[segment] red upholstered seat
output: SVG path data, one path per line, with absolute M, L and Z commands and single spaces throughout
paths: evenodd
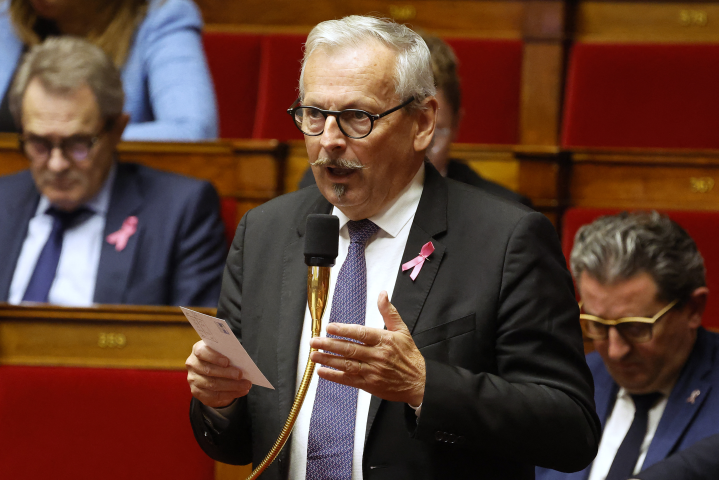
M 218 105 L 221 138 L 250 138 L 252 134 L 256 107 L 261 47 L 261 36 L 257 35 L 221 32 L 204 32 L 203 37 L 204 45 L 214 84 Z
M 216 89 L 220 118 L 221 138 L 248 138 L 288 140 L 303 138 L 285 111 L 298 96 L 298 83 L 305 35 L 270 34 L 264 36 L 222 32 L 206 32 L 204 36 L 205 48 Z M 459 72 L 462 82 L 465 115 L 457 141 L 467 143 L 513 144 L 518 142 L 519 101 L 522 54 L 522 42 L 517 40 L 496 40 L 457 38 L 447 38 L 447 42 L 454 48 L 460 63 Z
M 225 228 L 225 234 L 228 246 L 230 246 L 234 237 L 239 221 L 237 217 L 237 203 L 236 199 L 228 197 L 221 198 L 221 215 Z
M 567 81 L 562 142 L 565 147 L 626 147 L 719 149 L 719 45 L 689 44 L 599 44 L 577 43 L 572 48 Z
M 259 75 L 259 87 L 257 93 L 257 106 L 252 137 L 260 139 L 277 139 L 283 141 L 304 138 L 303 134 L 296 128 L 286 111 L 296 99 L 298 95 L 298 84 L 303 53 L 303 45 L 306 39 L 306 35 L 285 35 L 278 34 L 262 37 L 262 54 Z
M 705 327 L 719 328 L 719 301 L 717 297 L 719 293 L 719 250 L 717 246 L 717 238 L 719 238 L 719 212 L 679 211 L 663 211 L 682 226 L 695 241 L 699 250 L 704 258 L 707 272 L 707 283 L 710 293 L 706 311 L 703 317 L 703 323 Z M 599 216 L 619 213 L 621 210 L 609 209 L 572 208 L 568 210 L 563 217 L 562 238 L 562 248 L 568 263 L 576 232 L 581 226 L 590 223 Z
M 463 38 L 445 38 L 444 40 L 453 48 L 458 59 L 463 98 L 462 103 L 465 113 L 458 137 L 458 143 L 514 144 L 518 143 L 521 68 L 522 64 L 522 42 L 518 40 L 494 40 Z
M 194 440 L 188 417 L 190 395 L 185 372 L 118 369 L 6 366 L 0 366 L 0 464 L 3 478 L 11 479 L 104 480 L 151 480 L 164 479 L 211 480 L 214 476 L 214 462 L 204 454 Z

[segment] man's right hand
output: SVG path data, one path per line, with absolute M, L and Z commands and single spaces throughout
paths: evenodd
M 250 381 L 243 378 L 243 374 L 240 369 L 230 366 L 229 359 L 207 346 L 201 339 L 193 345 L 192 354 L 186 359 L 186 365 L 188 372 L 188 381 L 193 396 L 205 405 L 214 408 L 221 408 L 229 405 L 237 398 L 247 395 L 252 385 Z

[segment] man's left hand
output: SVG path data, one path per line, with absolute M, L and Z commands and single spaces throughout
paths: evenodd
M 362 389 L 380 398 L 391 401 L 404 402 L 416 407 L 421 404 L 424 394 L 426 372 L 424 359 L 415 344 L 408 329 L 396 309 L 389 301 L 387 292 L 383 291 L 379 294 L 378 307 L 386 326 L 386 330 L 371 328 L 365 326 L 331 323 L 327 327 L 326 333 L 359 341 L 359 344 L 342 339 L 319 337 L 311 339 L 311 347 L 332 353 L 313 352 L 310 357 L 315 363 L 336 369 L 318 368 L 319 377 L 338 383 Z

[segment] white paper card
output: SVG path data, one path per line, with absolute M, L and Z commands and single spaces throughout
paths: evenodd
M 180 307 L 186 317 L 198 334 L 210 348 L 227 357 L 230 361 L 231 365 L 243 371 L 243 378 L 250 380 L 254 384 L 271 389 L 275 389 L 257 367 L 225 321 L 184 307 Z

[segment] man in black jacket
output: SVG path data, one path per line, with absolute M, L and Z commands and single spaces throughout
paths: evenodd
M 575 471 L 584 467 L 594 456 L 600 428 L 593 404 L 590 375 L 583 354 L 577 303 L 554 228 L 544 216 L 517 203 L 504 201 L 470 186 L 446 180 L 424 158 L 434 130 L 437 107 L 428 50 L 421 38 L 409 29 L 389 21 L 357 16 L 321 23 L 309 34 L 300 84 L 300 100 L 291 110 L 297 126 L 303 131 L 317 185 L 283 196 L 249 212 L 240 224 L 228 258 L 217 316 L 226 319 L 276 390 L 250 386 L 240 371 L 202 341 L 197 343 L 187 361 L 192 394 L 191 419 L 197 441 L 209 455 L 222 462 L 257 465 L 275 441 L 288 412 L 311 346 L 320 350 L 310 355 L 319 366 L 288 446 L 264 474 L 264 479 L 534 479 L 534 464 Z M 339 253 L 331 279 L 332 290 L 323 329 L 328 335 L 310 339 L 306 297 L 307 270 L 302 257 L 307 214 L 332 212 L 340 218 Z

